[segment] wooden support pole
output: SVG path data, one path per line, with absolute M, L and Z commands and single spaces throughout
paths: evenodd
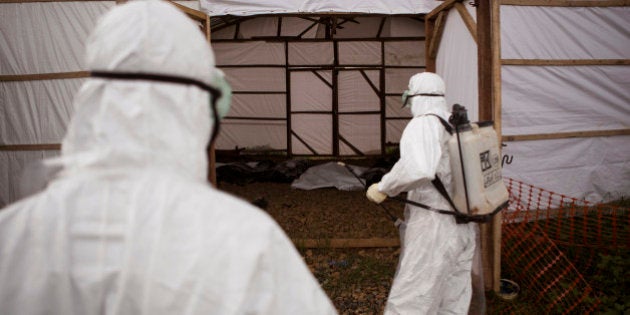
M 428 54 L 427 56 L 433 60 L 436 60 L 437 56 L 443 33 L 445 27 L 446 17 L 449 11 L 444 11 L 439 13 L 435 22 L 433 26 L 433 33 L 431 37 L 431 41 L 428 43 L 429 47 Z
M 501 44 L 500 37 L 501 33 L 500 22 L 500 9 L 501 5 L 500 0 L 490 0 L 491 41 L 492 57 L 492 75 L 493 79 L 492 94 L 492 102 L 494 126 L 497 133 L 498 139 L 500 142 L 502 134 L 502 92 L 501 65 Z M 493 271 L 492 278 L 492 289 L 496 292 L 500 292 L 501 262 L 502 214 L 500 211 L 494 218 L 492 222 L 492 229 L 493 233 L 492 242 L 493 261 L 492 267 Z
M 454 4 L 454 6 L 457 11 L 461 17 L 464 23 L 468 29 L 475 43 L 477 43 L 477 28 L 476 23 L 466 8 L 465 5 L 460 2 Z
M 493 70 L 492 43 L 491 2 L 493 0 L 478 0 L 478 6 L 476 10 L 477 18 L 477 23 L 478 87 L 479 90 L 478 99 L 479 120 L 493 120 L 493 87 L 494 83 Z M 493 290 L 493 281 L 494 269 L 493 222 L 484 224 L 480 224 L 480 243 L 482 254 L 482 265 L 485 290 Z
M 433 34 L 435 26 L 435 20 L 429 19 L 425 19 L 425 67 L 426 71 L 431 72 L 436 72 L 436 58 L 432 57 L 430 52 L 431 50 L 430 44 L 433 40 Z

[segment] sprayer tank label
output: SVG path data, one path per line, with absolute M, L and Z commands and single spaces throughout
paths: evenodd
M 491 186 L 502 179 L 501 170 L 499 166 L 499 159 L 497 154 L 491 154 L 490 150 L 487 150 L 480 153 L 480 164 L 483 176 L 484 188 Z
M 484 172 L 492 167 L 492 165 L 490 161 L 490 151 L 488 150 L 485 151 L 480 153 L 481 168 L 482 172 Z

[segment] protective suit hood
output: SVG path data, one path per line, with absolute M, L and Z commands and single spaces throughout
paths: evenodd
M 416 96 L 411 99 L 411 111 L 414 118 L 425 114 L 431 113 L 436 114 L 447 120 L 450 115 L 450 113 L 444 96 Z M 423 72 L 415 75 L 410 78 L 408 89 L 410 95 L 417 94 L 434 94 L 445 95 L 445 86 L 444 82 L 439 75 L 429 72 Z
M 62 144 L 62 156 L 61 160 L 66 172 L 92 170 L 102 168 L 117 169 L 158 168 L 162 171 L 172 171 L 184 176 L 204 180 L 207 173 L 207 159 L 205 151 L 211 132 L 213 122 L 209 102 L 209 93 L 195 86 L 152 81 L 88 78 L 74 99 L 75 113 Z M 115 8 L 103 17 L 88 39 L 86 50 L 86 64 L 91 71 L 159 74 L 193 79 L 211 85 L 214 74 L 214 56 L 209 45 L 196 25 L 179 10 L 173 10 L 170 4 L 159 1 L 135 1 Z

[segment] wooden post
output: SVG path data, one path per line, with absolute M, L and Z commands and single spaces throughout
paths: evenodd
M 501 48 L 500 37 L 501 33 L 500 22 L 500 14 L 501 0 L 490 0 L 491 6 L 491 27 L 493 82 L 493 112 L 494 126 L 497 133 L 499 143 L 501 143 L 502 135 L 502 119 L 501 66 Z M 494 218 L 492 223 L 493 237 L 493 278 L 492 287 L 495 292 L 500 291 L 501 265 L 501 247 L 502 213 L 498 213 Z
M 498 100 L 496 95 L 500 96 L 500 72 L 498 78 L 496 72 L 500 70 L 500 63 L 497 68 L 495 52 L 498 48 L 495 44 L 495 37 L 499 37 L 499 33 L 495 33 L 495 22 L 493 14 L 494 5 L 498 0 L 478 0 L 477 13 L 477 34 L 478 56 L 479 121 L 494 120 L 494 126 L 501 140 L 501 132 L 500 111 L 495 111 L 500 104 L 500 97 Z M 498 291 L 498 285 L 500 277 L 500 245 L 501 217 L 498 213 L 492 222 L 480 225 L 482 256 L 482 261 L 485 289 Z

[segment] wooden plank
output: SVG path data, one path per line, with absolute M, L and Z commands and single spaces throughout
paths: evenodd
M 441 41 L 446 22 L 446 16 L 448 13 L 448 11 L 442 11 L 438 16 L 435 22 L 431 41 L 429 45 L 429 52 L 428 57 L 432 59 L 436 59 L 437 55 Z
M 435 20 L 425 19 L 425 42 L 424 46 L 425 54 L 425 71 L 432 72 L 436 72 L 436 59 L 431 57 L 430 49 L 431 49 L 430 45 L 433 40 L 433 34 L 435 27 Z
M 61 144 L 55 143 L 53 144 L 26 144 L 4 145 L 0 145 L 0 151 L 38 151 L 57 150 L 61 150 Z
M 441 13 L 449 10 L 453 7 L 455 3 L 464 1 L 462 0 L 449 0 L 445 1 L 430 12 L 425 16 L 425 21 L 436 19 L 439 15 Z
M 525 66 L 589 66 L 594 65 L 598 66 L 609 65 L 630 65 L 630 59 L 559 59 L 555 60 L 549 59 L 501 59 L 501 65 Z
M 170 0 L 167 1 L 174 5 L 176 5 L 175 6 L 194 20 L 202 22 L 205 22 L 208 15 L 205 13 L 201 11 L 193 9 Z
M 630 129 L 616 129 L 614 130 L 581 131 L 560 133 L 538 134 L 514 135 L 508 135 L 502 136 L 502 141 L 510 142 L 517 141 L 524 141 L 547 140 L 556 139 L 579 138 L 604 137 L 630 135 Z
M 498 139 L 501 139 L 502 122 L 502 101 L 501 54 L 501 40 L 500 9 L 501 5 L 500 0 L 490 0 L 491 8 L 491 29 L 492 71 L 493 81 L 492 85 L 493 91 L 492 99 L 494 127 L 497 133 Z M 491 224 L 492 230 L 492 271 L 493 271 L 491 284 L 493 291 L 500 292 L 501 264 L 502 212 L 495 215 Z
M 466 8 L 461 2 L 457 2 L 454 6 L 461 17 L 464 23 L 468 29 L 475 43 L 477 43 L 477 27 L 473 17 L 470 14 Z
M 630 0 L 608 0 L 596 1 L 583 0 L 585 1 L 577 0 L 511 0 L 502 0 L 501 3 L 503 5 L 520 6 L 541 6 L 564 7 L 623 7 L 630 6 Z
M 86 78 L 90 76 L 90 71 L 77 71 L 75 72 L 65 72 L 51 73 L 31 74 L 9 75 L 0 75 L 0 81 L 27 81 L 46 80 L 65 79 Z
M 478 65 L 477 69 L 478 83 L 478 98 L 479 120 L 484 121 L 492 120 L 493 111 L 492 106 L 492 97 L 493 93 L 492 84 L 492 60 L 491 23 L 490 0 L 478 0 L 478 6 L 476 11 L 477 21 L 477 53 Z
M 400 242 L 398 238 L 369 238 L 367 239 L 292 239 L 293 243 L 299 248 L 375 248 L 398 247 L 400 246 Z

